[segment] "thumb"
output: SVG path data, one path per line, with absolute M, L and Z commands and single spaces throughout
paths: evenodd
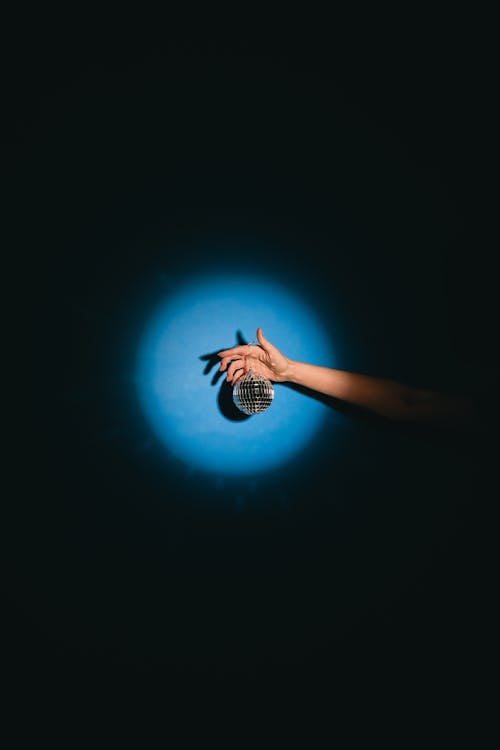
M 261 327 L 257 327 L 257 338 L 259 343 L 264 350 L 268 351 L 272 347 L 271 346 L 270 342 L 266 339 L 264 335 Z

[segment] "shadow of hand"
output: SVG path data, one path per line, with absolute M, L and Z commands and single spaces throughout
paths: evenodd
M 220 365 L 220 359 L 218 356 L 218 352 L 229 347 L 223 346 L 213 352 L 199 356 L 200 360 L 206 362 L 206 365 L 203 372 L 205 375 L 209 374 L 214 367 Z M 216 385 L 217 383 L 224 374 L 217 369 L 211 380 L 211 385 Z M 236 333 L 237 345 L 244 345 L 248 342 L 239 330 Z
M 232 387 L 224 380 L 218 394 L 217 402 L 219 409 L 223 416 L 232 421 L 243 421 L 249 418 L 249 416 L 240 411 L 234 404 Z M 218 352 L 229 347 L 223 346 L 217 350 L 200 356 L 200 360 L 207 363 L 206 364 L 202 374 L 207 375 L 217 366 L 217 368 L 211 380 L 211 385 L 216 385 L 224 374 L 218 368 L 221 359 L 218 356 Z M 237 331 L 236 335 L 237 345 L 243 345 L 249 342 L 242 335 L 241 331 Z

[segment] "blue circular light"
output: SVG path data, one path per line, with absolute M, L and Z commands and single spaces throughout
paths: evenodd
M 159 305 L 148 323 L 139 347 L 137 378 L 138 393 L 144 411 L 154 431 L 170 452 L 186 464 L 219 475 L 251 475 L 270 470 L 296 456 L 312 438 L 325 417 L 326 406 L 282 384 L 275 384 L 275 397 L 271 406 L 265 412 L 241 419 L 232 418 L 220 408 L 221 388 L 230 389 L 224 378 L 216 378 L 220 361 L 215 355 L 217 351 L 236 345 L 238 331 L 248 342 L 255 339 L 257 326 L 262 326 L 265 336 L 291 358 L 334 367 L 330 338 L 324 332 L 312 309 L 301 302 L 278 282 L 257 275 L 217 274 L 185 280 L 183 285 Z

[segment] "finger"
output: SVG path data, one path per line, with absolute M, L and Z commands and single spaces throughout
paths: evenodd
M 230 382 L 234 379 L 237 374 L 241 377 L 241 374 L 245 374 L 246 369 L 245 365 L 245 361 L 243 359 L 239 359 L 230 363 L 227 372 L 227 378 Z
M 218 357 L 223 358 L 228 357 L 233 358 L 244 356 L 249 354 L 255 349 L 255 345 L 240 345 L 242 346 L 237 346 L 224 350 L 219 351 L 217 354 Z
M 228 376 L 232 376 L 234 373 L 236 369 L 241 369 L 244 365 L 244 361 L 241 357 L 237 359 L 232 359 L 228 364 L 227 368 L 227 372 Z
M 226 369 L 230 360 L 229 358 L 223 358 L 220 363 L 219 370 L 223 373 Z
M 244 346 L 237 346 L 228 349 L 219 351 L 216 356 L 223 358 L 224 357 L 234 357 L 243 354 Z
M 229 355 L 223 358 L 220 363 L 219 370 L 223 372 L 227 369 L 231 362 L 233 362 L 242 358 L 241 356 Z
M 238 382 L 244 378 L 245 374 L 244 370 L 239 370 L 230 381 L 228 378 L 228 382 L 231 386 L 235 386 L 237 382 Z

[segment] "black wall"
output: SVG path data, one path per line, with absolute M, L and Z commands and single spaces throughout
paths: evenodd
M 479 436 L 395 426 L 356 412 L 342 412 L 343 441 L 319 440 L 301 465 L 254 483 L 229 481 L 225 499 L 206 477 L 190 475 L 166 460 L 133 401 L 128 362 L 149 304 L 165 279 L 203 264 L 237 266 L 239 254 L 253 253 L 256 263 L 296 283 L 318 285 L 318 309 L 336 337 L 341 367 L 477 394 L 489 415 L 495 410 L 496 358 L 496 122 L 494 118 L 494 49 L 487 24 L 476 19 L 412 18 L 366 19 L 366 23 L 300 24 L 255 33 L 242 23 L 224 32 L 156 30 L 121 21 L 118 27 L 66 19 L 64 33 L 41 33 L 36 21 L 15 23 L 6 67 L 8 216 L 14 270 L 5 285 L 17 289 L 10 308 L 19 324 L 22 402 L 16 494 L 7 494 L 5 602 L 9 680 L 36 693 L 51 674 L 62 684 L 99 686 L 138 676 L 174 686 L 237 680 L 303 682 L 375 690 L 383 672 L 396 682 L 468 692 L 492 644 L 491 598 L 494 590 L 494 429 Z

